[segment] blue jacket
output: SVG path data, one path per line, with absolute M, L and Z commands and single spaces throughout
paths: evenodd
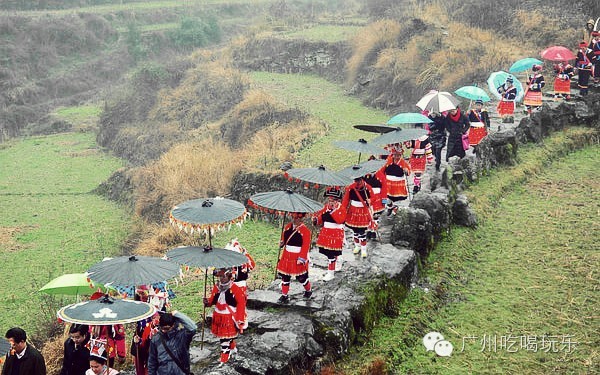
M 159 332 L 153 336 L 150 345 L 150 349 L 148 363 L 148 371 L 149 375 L 185 375 L 186 373 L 182 371 L 165 349 L 162 342 L 161 335 L 165 336 L 165 343 L 173 354 L 185 368 L 189 369 L 190 365 L 190 360 L 189 349 L 192 339 L 196 332 L 197 328 L 196 324 L 186 315 L 178 311 L 173 315 L 176 319 L 176 326 L 170 331 L 165 333 Z

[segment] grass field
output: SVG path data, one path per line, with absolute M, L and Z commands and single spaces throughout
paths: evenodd
M 105 200 L 90 192 L 122 164 L 119 160 L 109 157 L 97 148 L 93 133 L 71 133 L 44 137 L 33 137 L 4 144 L 0 152 L 0 211 L 4 214 L 0 218 L 0 272 L 3 276 L 0 292 L 4 299 L 0 317 L 0 327 L 21 326 L 32 332 L 36 331 L 38 323 L 46 321 L 51 317 L 47 316 L 37 290 L 53 278 L 65 273 L 84 272 L 87 267 L 103 258 L 117 253 L 128 231 L 129 216 L 114 203 Z
M 302 29 L 279 33 L 283 37 L 292 39 L 296 38 L 311 41 L 323 41 L 331 43 L 341 41 L 346 41 L 352 38 L 361 28 L 361 26 L 342 25 L 344 26 L 336 25 L 316 25 Z
M 344 90 L 338 85 L 315 76 L 294 74 L 281 74 L 261 72 L 252 72 L 251 76 L 256 85 L 289 105 L 298 107 L 319 118 L 327 124 L 329 130 L 326 135 L 307 148 L 301 151 L 296 161 L 298 166 L 314 167 L 322 164 L 333 169 L 339 169 L 356 163 L 359 155 L 336 147 L 331 142 L 344 140 L 357 141 L 360 137 L 370 141 L 378 134 L 365 132 L 352 127 L 357 124 L 367 124 L 384 123 L 391 117 L 383 111 L 368 108 L 362 105 L 358 99 L 345 94 Z M 361 161 L 366 160 L 367 155 L 363 155 Z
M 372 333 L 371 338 L 364 347 L 356 348 L 338 365 L 346 374 L 368 373 L 364 364 L 379 360 L 386 361 L 389 372 L 401 374 L 447 374 L 482 373 L 546 374 L 550 373 L 586 374 L 597 373 L 600 343 L 598 332 L 599 283 L 595 272 L 600 266 L 600 253 L 597 246 L 600 230 L 599 175 L 596 168 L 600 161 L 599 146 L 591 146 L 548 164 L 536 173 L 530 173 L 526 183 L 516 183 L 498 195 L 498 180 L 519 178 L 525 165 L 546 164 L 540 148 L 552 149 L 564 134 L 553 136 L 545 147 L 529 146 L 519 152 L 524 162 L 512 168 L 494 172 L 468 191 L 479 216 L 485 218 L 476 230 L 457 228 L 432 253 L 421 279 L 423 286 L 415 289 L 400 306 L 400 317 L 383 319 Z M 421 341 L 425 333 L 438 331 L 455 347 L 451 357 L 439 357 L 433 352 L 427 352 Z M 498 197 L 491 207 L 484 198 L 487 194 Z

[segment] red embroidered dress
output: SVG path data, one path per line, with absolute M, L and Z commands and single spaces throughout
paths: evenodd
M 210 306 L 215 306 L 212 317 L 211 332 L 218 338 L 236 338 L 239 330 L 247 327 L 237 327 L 235 323 L 245 321 L 246 317 L 246 298 L 243 292 L 238 286 L 231 282 L 229 288 L 221 291 L 216 284 L 213 288 L 210 297 L 208 298 Z
M 308 254 L 311 242 L 311 231 L 303 224 L 298 225 L 300 226 L 294 228 L 293 223 L 288 223 L 285 227 L 281 238 L 283 245 L 282 254 L 277 266 L 278 272 L 285 275 L 294 276 L 298 276 L 308 272 L 309 263 L 308 260 Z M 301 261 L 299 265 L 298 259 Z

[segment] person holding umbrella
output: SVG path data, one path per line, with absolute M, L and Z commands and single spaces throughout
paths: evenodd
M 467 116 L 457 107 L 457 108 L 450 110 L 445 119 L 445 127 L 448 134 L 446 157 L 446 161 L 448 162 L 450 157 L 455 156 L 462 158 L 465 156 L 465 147 L 463 147 L 463 136 L 467 135 L 467 133 L 470 127 L 470 123 Z
M 528 113 L 531 114 L 533 109 L 537 109 L 541 108 L 542 102 L 542 89 L 545 85 L 544 77 L 541 72 L 542 70 L 542 66 L 535 63 L 532 67 L 532 74 L 528 78 L 527 91 L 524 97 L 524 103 L 526 107 Z
M 570 98 L 570 91 L 571 79 L 574 74 L 574 69 L 572 65 L 568 61 L 564 61 L 554 65 L 554 70 L 556 74 L 554 81 L 554 97 L 556 101 L 562 98 L 569 100 Z
M 589 47 L 592 51 L 593 56 L 592 61 L 594 67 L 593 72 L 594 80 L 594 84 L 596 85 L 600 84 L 600 31 L 595 31 L 591 33 L 592 38 Z
M 246 297 L 243 291 L 234 282 L 234 276 L 231 269 L 222 268 L 214 271 L 213 275 L 218 276 L 218 281 L 213 287 L 210 297 L 202 299 L 205 306 L 215 306 L 212 317 L 211 332 L 220 339 L 221 353 L 219 366 L 223 366 L 237 351 L 235 339 L 247 326 L 246 305 Z
M 341 202 L 343 195 L 341 189 L 334 187 L 330 187 L 325 191 L 324 196 L 327 200 L 323 208 L 314 214 L 312 219 L 315 226 L 322 226 L 316 241 L 320 253 L 328 257 L 328 269 L 326 274 L 323 278 L 323 281 L 329 281 L 335 278 L 336 263 L 337 259 L 342 253 L 345 241 L 344 223 L 346 216 L 346 210 L 342 207 Z
M 63 363 L 59 375 L 84 375 L 87 369 L 89 369 L 89 358 L 90 352 L 88 344 L 90 338 L 88 325 L 74 324 L 69 329 L 69 338 L 64 342 Z
M 397 207 L 394 203 L 408 198 L 407 176 L 410 175 L 411 171 L 410 165 L 404 160 L 402 144 L 397 143 L 397 144 L 390 145 L 390 151 L 391 153 L 386 160 L 380 171 L 385 177 L 385 188 L 387 192 L 387 198 L 388 200 L 386 205 L 388 217 L 389 216 L 396 213 Z
M 428 159 L 427 154 L 431 154 L 431 143 L 427 134 L 416 139 L 404 142 L 405 147 L 412 149 L 411 154 L 409 159 L 409 163 L 411 170 L 414 175 L 413 180 L 413 193 L 417 193 L 420 189 L 421 183 L 421 177 L 425 172 Z
M 385 210 L 385 207 L 383 201 L 385 197 L 387 200 L 387 195 L 385 175 L 379 170 L 373 173 L 369 173 L 364 176 L 365 182 L 373 189 L 373 195 L 370 201 L 374 224 L 368 228 L 367 234 L 367 238 L 377 238 L 377 229 L 381 213 Z
M 578 72 L 578 86 L 580 90 L 580 95 L 585 97 L 588 93 L 589 81 L 592 71 L 592 64 L 591 60 L 593 57 L 592 50 L 588 48 L 587 43 L 583 41 L 579 43 L 579 48 L 576 59 L 576 65 Z
M 514 123 L 514 118 L 515 102 L 517 95 L 517 89 L 514 85 L 512 76 L 507 76 L 505 83 L 500 86 L 497 90 L 501 95 L 501 99 L 497 107 L 498 114 L 501 116 L 503 123 Z
M 490 120 L 488 112 L 483 107 L 483 100 L 475 100 L 475 108 L 468 111 L 468 118 L 470 122 L 469 137 L 470 145 L 478 145 L 481 140 L 487 135 L 490 127 Z
M 342 202 L 342 208 L 346 210 L 346 219 L 345 224 L 353 233 L 353 241 L 354 245 L 353 254 L 360 253 L 362 258 L 367 258 L 367 236 L 366 231 L 372 225 L 373 219 L 371 208 L 371 199 L 374 193 L 370 185 L 366 183 L 362 175 L 354 177 L 354 181 L 351 185 L 347 186 Z
M 282 249 L 281 256 L 277 264 L 277 270 L 282 280 L 281 287 L 282 294 L 277 302 L 284 304 L 289 303 L 289 293 L 291 278 L 295 277 L 297 281 L 301 283 L 305 291 L 303 297 L 306 299 L 310 299 L 312 295 L 312 290 L 308 272 L 309 268 L 309 252 L 311 244 L 311 232 L 304 223 L 303 221 L 307 213 L 296 212 L 291 213 L 292 221 L 285 226 L 282 232 L 279 247 Z
M 441 114 L 437 112 L 431 112 L 428 116 L 433 122 L 429 124 L 429 139 L 431 143 L 432 151 L 433 155 L 435 159 L 435 167 L 436 171 L 440 171 L 441 159 L 442 161 L 441 151 L 445 147 L 446 143 L 445 117 Z

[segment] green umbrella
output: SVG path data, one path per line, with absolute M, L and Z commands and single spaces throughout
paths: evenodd
M 227 228 L 232 224 L 237 223 L 241 223 L 245 220 L 247 213 L 245 206 L 237 201 L 220 197 L 214 198 L 204 198 L 187 201 L 177 205 L 171 210 L 169 218 L 171 224 L 180 230 L 190 234 L 197 233 L 208 233 L 209 247 L 212 247 L 212 231 Z
M 401 113 L 394 116 L 387 121 L 387 125 L 406 124 L 412 124 L 431 123 L 433 122 L 430 118 L 420 113 L 408 112 L 410 113 Z
M 101 284 L 91 281 L 86 273 L 76 273 L 72 274 L 65 274 L 54 279 L 49 282 L 41 288 L 38 291 L 53 295 L 73 295 L 77 296 L 82 295 L 91 295 L 99 288 L 107 289 Z

